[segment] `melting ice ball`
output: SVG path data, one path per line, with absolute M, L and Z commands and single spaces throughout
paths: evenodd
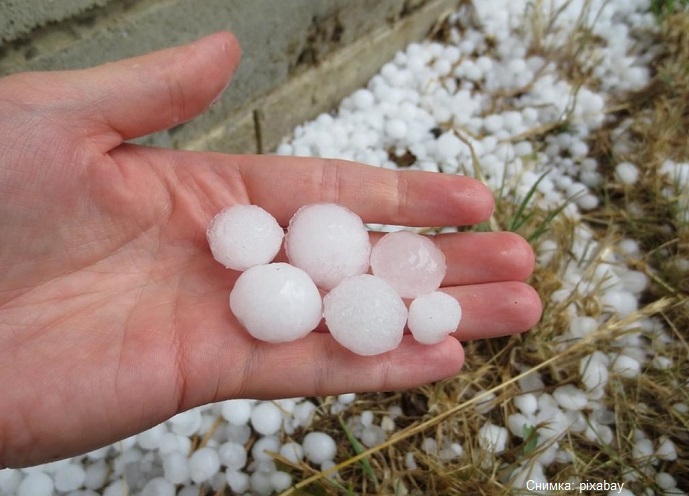
M 443 292 L 435 291 L 434 292 L 422 295 L 413 300 L 409 308 L 408 326 L 414 338 L 422 344 L 434 344 L 440 342 L 448 335 L 456 330 L 461 320 L 461 307 L 455 298 Z
M 403 298 L 415 298 L 420 295 L 432 292 L 438 289 L 446 272 L 446 259 L 441 250 L 437 248 L 433 242 L 426 237 L 407 231 L 397 231 L 386 234 L 373 246 L 370 261 L 373 274 L 380 277 L 390 284 Z
M 273 216 L 263 209 L 255 205 L 234 205 L 223 210 L 213 218 L 207 232 L 207 238 L 214 258 L 226 267 L 235 270 L 242 271 L 254 266 L 271 262 L 279 251 L 283 237 L 283 230 Z
M 325 320 L 331 334 L 339 344 L 360 355 L 375 355 L 395 349 L 401 343 L 407 316 L 407 310 L 401 298 L 394 289 L 381 278 L 367 274 L 348 277 L 344 280 L 324 297 L 324 312 Z
M 230 308 L 240 322 L 252 336 L 263 341 L 278 342 L 292 341 L 304 337 L 318 325 L 322 317 L 322 300 L 318 289 L 306 273 L 300 269 L 285 263 L 273 263 L 252 267 L 241 274 L 230 294 Z
M 329 291 L 346 277 L 365 273 L 368 269 L 371 248 L 368 233 L 361 219 L 347 208 L 337 204 L 319 203 L 304 206 L 298 210 L 290 221 L 285 242 L 286 252 L 290 262 L 308 273 L 316 285 Z

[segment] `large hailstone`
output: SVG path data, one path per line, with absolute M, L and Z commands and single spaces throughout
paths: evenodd
M 300 269 L 285 263 L 273 263 L 271 264 L 254 266 L 241 274 L 230 294 L 230 307 L 233 313 L 251 335 L 260 340 L 272 342 L 283 342 L 295 340 L 304 337 L 318 325 L 322 317 L 322 300 L 318 289 L 306 273 Z
M 408 231 L 396 231 L 384 235 L 374 246 L 371 253 L 370 263 L 373 274 L 380 277 L 390 284 L 403 298 L 415 298 L 421 295 L 432 292 L 438 289 L 446 273 L 446 259 L 441 250 L 428 238 Z
M 207 237 L 213 257 L 227 268 L 239 271 L 243 271 L 253 266 L 270 263 L 279 251 L 284 234 L 282 229 L 274 217 L 262 208 L 255 205 L 234 205 L 223 210 L 213 218 L 207 232 Z
M 457 329 L 461 319 L 461 307 L 455 298 L 443 292 L 435 291 L 434 292 L 422 295 L 413 300 L 409 308 L 408 319 L 408 326 L 414 338 L 422 344 L 434 344 L 439 342 Z
M 286 252 L 290 262 L 308 273 L 316 284 L 323 289 L 330 290 L 348 276 L 363 274 L 368 270 L 371 248 L 368 233 L 361 219 L 345 207 L 337 204 L 319 203 L 304 206 L 298 210 L 290 221 L 285 241 Z
M 373 275 L 365 274 L 349 277 L 344 280 L 324 297 L 324 314 L 326 323 L 334 339 L 343 346 L 360 355 L 374 355 L 384 353 L 398 347 L 402 339 L 407 316 L 407 310 L 401 298 L 393 288 L 383 280 Z

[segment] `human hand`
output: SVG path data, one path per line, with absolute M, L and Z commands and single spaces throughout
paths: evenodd
M 434 346 L 421 345 L 406 336 L 398 350 L 375 357 L 356 356 L 338 345 L 327 333 L 317 332 L 293 343 L 273 344 L 256 341 L 243 330 L 228 309 L 228 294 L 239 274 L 225 269 L 212 259 L 205 237 L 208 222 L 221 208 L 237 203 L 256 203 L 272 213 L 284 227 L 300 205 L 324 201 L 342 203 L 368 222 L 409 225 L 463 225 L 483 221 L 494 207 L 490 192 L 476 180 L 455 176 L 409 171 L 401 173 L 335 160 L 261 156 L 237 156 L 158 149 L 128 144 L 127 140 L 178 124 L 202 112 L 222 91 L 239 61 L 239 48 L 231 34 L 219 33 L 189 45 L 80 71 L 16 74 L 0 80 L 0 294 L 0 467 L 35 464 L 84 452 L 139 432 L 193 406 L 236 397 L 270 398 L 409 388 L 456 374 L 464 361 L 461 345 L 453 336 Z M 462 340 L 509 334 L 529 329 L 540 317 L 540 300 L 524 282 L 533 269 L 533 254 L 525 242 L 511 233 L 459 233 L 435 238 L 447 257 L 448 273 L 442 288 L 462 302 L 463 320 L 456 337 Z

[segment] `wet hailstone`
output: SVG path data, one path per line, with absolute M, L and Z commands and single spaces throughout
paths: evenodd
M 390 284 L 403 298 L 415 298 L 421 295 L 432 292 L 438 289 L 446 272 L 446 262 L 444 254 L 435 245 L 431 240 L 423 236 L 407 231 L 398 231 L 385 234 L 374 246 L 371 253 L 371 267 L 373 274 L 380 277 Z

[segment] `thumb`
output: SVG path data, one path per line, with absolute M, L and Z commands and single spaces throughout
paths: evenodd
M 78 86 L 84 96 L 83 101 L 89 119 L 97 128 L 97 132 L 112 133 L 119 135 L 119 142 L 169 128 L 193 118 L 202 112 L 222 94 L 239 63 L 240 49 L 235 37 L 230 32 L 222 32 L 205 37 L 193 43 L 107 64 L 84 70 Z

